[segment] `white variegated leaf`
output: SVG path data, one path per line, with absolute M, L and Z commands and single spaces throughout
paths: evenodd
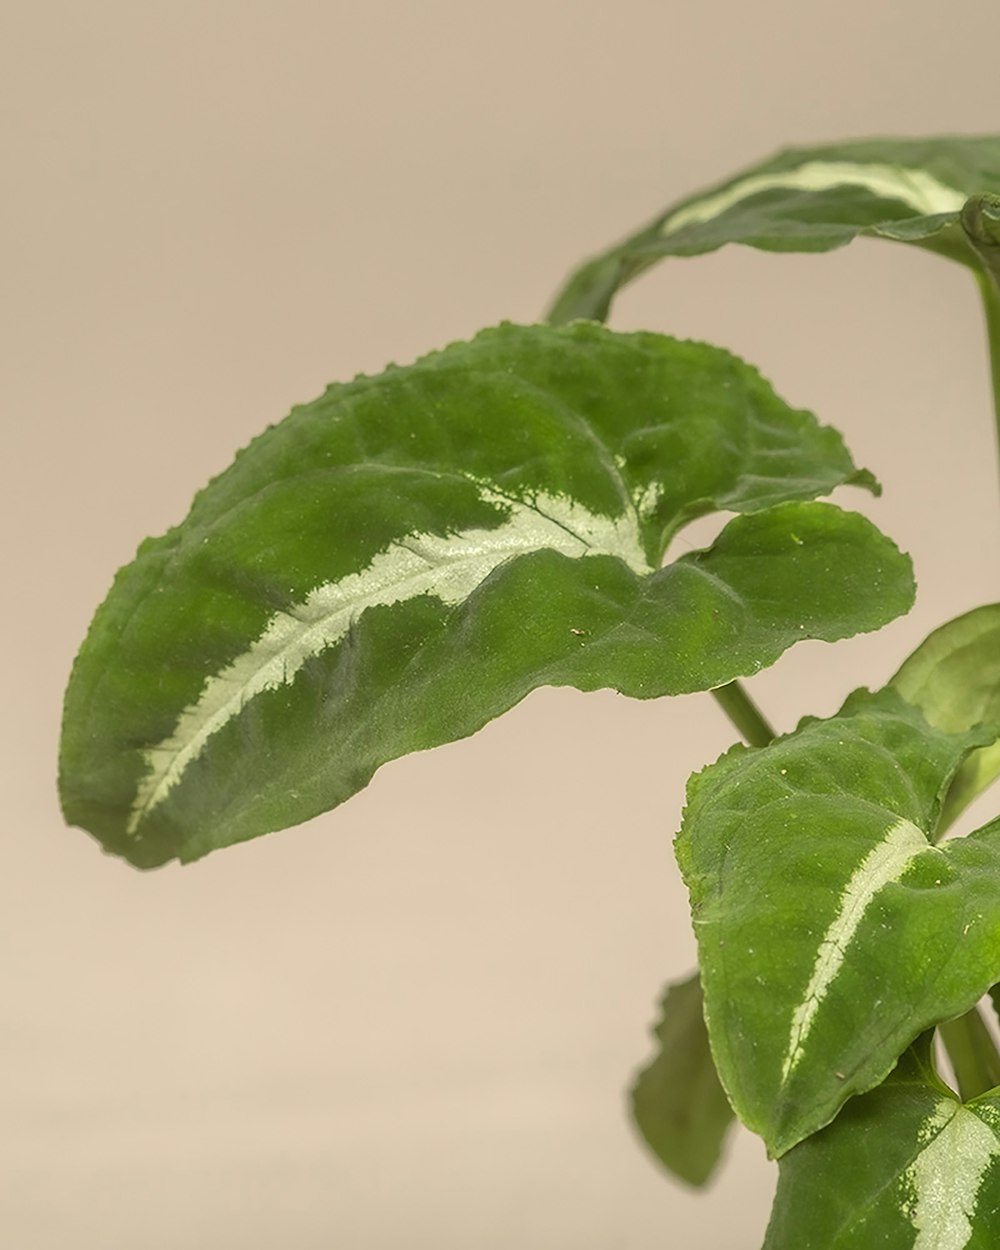
M 874 695 L 858 691 L 835 718 L 804 721 L 797 731 L 760 750 L 735 749 L 693 779 L 676 852 L 691 894 L 710 1038 L 722 1081 L 737 1113 L 779 1156 L 830 1121 L 847 1099 L 883 1081 L 904 1048 L 929 1026 L 962 1014 L 1000 978 L 1000 830 L 990 826 L 967 838 L 935 845 L 944 795 L 966 756 L 995 732 L 989 727 L 955 736 L 933 728 L 892 689 Z

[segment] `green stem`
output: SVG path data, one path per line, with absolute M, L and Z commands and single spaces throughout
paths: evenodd
M 1000 1056 L 977 1006 L 962 1016 L 938 1026 L 938 1030 L 954 1070 L 958 1086 L 958 1093 L 965 1102 L 1000 1085 Z
M 984 194 L 972 197 L 966 202 L 961 215 L 961 224 L 968 242 L 982 268 L 976 274 L 984 309 L 991 373 L 998 451 L 1000 451 L 1000 196 Z M 967 1101 L 1000 1085 L 1000 1055 L 977 1005 L 960 1018 L 938 1025 L 938 1032 L 953 1067 L 960 1097 Z
M 967 241 L 981 266 L 976 274 L 984 309 L 992 380 L 995 419 L 998 435 L 998 450 L 1000 450 L 1000 197 L 989 193 L 970 197 L 963 208 L 960 221 Z
M 734 681 L 712 690 L 712 694 L 723 711 L 748 744 L 755 747 L 768 746 L 776 736 L 775 731 L 739 682 Z
M 1000 290 L 995 279 L 984 275 L 977 275 L 984 309 L 991 373 L 994 407 L 994 414 L 997 431 L 998 452 L 1000 452 Z

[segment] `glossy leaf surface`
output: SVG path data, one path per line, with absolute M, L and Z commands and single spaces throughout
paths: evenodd
M 703 1017 L 703 1000 L 698 973 L 689 979 L 669 986 L 662 1003 L 662 1017 L 655 1030 L 658 1049 L 653 1061 L 639 1073 L 630 1095 L 634 1120 L 648 1146 L 670 1172 L 693 1185 L 705 1185 L 717 1167 L 727 1132 L 733 1121 L 733 1113 L 720 1082 L 712 1059 Z
M 934 631 L 901 666 L 891 683 L 910 704 L 918 706 L 932 725 L 948 732 L 959 732 L 984 722 L 1000 723 L 1000 605 L 994 604 L 978 608 L 951 621 Z M 949 789 L 944 816 L 946 826 L 1000 775 L 1000 742 L 975 751 L 962 765 Z
M 1000 1097 L 994 1092 L 963 1104 L 939 1080 L 930 1062 L 928 1038 L 921 1038 L 882 1086 L 848 1104 L 832 1124 L 794 1149 L 780 1160 L 778 1189 L 763 1250 L 986 1250 L 996 1248 L 1000 1226 Z
M 1000 136 L 921 139 L 875 139 L 810 148 L 789 148 L 728 180 L 670 207 L 626 240 L 586 264 L 572 276 L 553 304 L 549 319 L 558 324 L 577 318 L 605 320 L 616 292 L 664 257 L 707 253 L 731 242 L 766 250 L 788 252 L 821 252 L 839 247 L 862 235 L 913 243 L 977 267 L 985 267 L 981 254 L 970 244 L 959 219 L 969 197 L 1000 191 Z M 976 234 L 989 232 L 991 223 L 974 211 L 966 222 Z
M 991 737 L 987 731 L 950 736 L 932 728 L 894 690 L 871 694 L 860 690 L 833 719 L 804 721 L 796 732 L 761 750 L 735 749 L 693 779 L 676 853 L 690 890 L 712 1048 L 724 1086 L 737 1113 L 778 1156 L 829 1122 L 850 1095 L 868 1090 L 884 1079 L 902 1052 L 928 1025 L 960 1015 L 1000 979 L 1000 829 L 989 826 L 966 838 L 933 845 L 943 799 L 952 777 L 968 751 Z
M 908 607 L 913 593 L 908 561 L 863 518 L 808 499 L 846 482 L 864 483 L 835 432 L 783 404 L 755 371 L 717 348 L 583 325 L 563 329 L 504 326 L 405 367 L 335 386 L 257 439 L 198 496 L 184 524 L 143 545 L 134 563 L 121 571 L 78 657 L 66 697 L 60 786 L 66 817 L 139 866 L 196 858 L 213 849 L 303 820 L 343 802 L 391 758 L 469 735 L 541 684 L 610 687 L 639 698 L 709 688 L 768 665 L 798 638 L 834 639 L 879 626 Z M 715 509 L 738 512 L 711 548 L 660 566 L 668 540 L 687 520 Z

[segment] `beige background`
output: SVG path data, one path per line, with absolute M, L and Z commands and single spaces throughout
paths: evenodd
M 502 318 L 535 319 L 566 269 L 681 195 L 789 142 L 998 128 L 1000 12 L 993 3 L 690 3 L 425 0 L 365 3 L 6 1 L 0 9 L 4 613 L 0 1047 L 0 1242 L 20 1250 L 259 1250 L 266 1247 L 461 1250 L 754 1250 L 766 1222 L 774 1172 L 751 1137 L 739 1135 L 713 1193 L 701 1198 L 666 1180 L 633 1138 L 621 1092 L 642 1059 L 662 983 L 689 970 L 693 947 L 670 847 L 687 772 L 718 754 L 733 736 L 707 697 L 648 704 L 544 690 L 474 739 L 390 766 L 342 810 L 301 829 L 145 877 L 103 856 L 85 835 L 62 827 L 53 792 L 59 701 L 73 653 L 111 576 L 143 537 L 179 519 L 193 491 L 257 431 L 331 380 L 412 357 Z M 621 299 L 615 323 L 716 340 L 758 362 L 784 395 L 836 424 L 888 487 L 880 504 L 847 493 L 915 555 L 922 588 L 916 612 L 875 638 L 798 649 L 753 686 L 782 728 L 806 711 L 829 713 L 854 684 L 882 682 L 929 627 L 997 594 L 995 461 L 980 324 L 971 281 L 958 269 L 904 248 L 864 243 L 833 256 L 777 258 L 740 250 L 663 267 Z

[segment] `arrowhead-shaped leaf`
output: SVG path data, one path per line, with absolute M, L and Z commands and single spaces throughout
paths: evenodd
M 693 1185 L 706 1184 L 717 1167 L 727 1132 L 734 1116 L 718 1077 L 710 1051 L 703 1013 L 703 1001 L 699 977 L 696 972 L 690 979 L 669 986 L 662 1003 L 662 1018 L 655 1031 L 659 1049 L 651 1063 L 639 1073 L 631 1092 L 633 1118 L 648 1146 L 669 1171 Z
M 717 348 L 584 325 L 562 329 L 504 326 L 406 367 L 334 387 L 256 440 L 198 496 L 184 524 L 142 546 L 134 563 L 120 573 L 77 659 L 66 697 L 60 788 L 66 816 L 138 866 L 193 859 L 219 847 L 304 820 L 349 798 L 389 759 L 466 736 L 543 684 L 614 688 L 638 698 L 710 688 L 771 663 L 798 638 L 834 639 L 879 626 L 909 607 L 913 587 L 907 560 L 863 518 L 808 500 L 844 482 L 872 483 L 854 467 L 837 434 L 782 403 L 755 371 Z M 667 541 L 687 520 L 715 509 L 738 512 L 713 546 L 660 567 Z
M 985 721 L 1000 724 L 1000 604 L 980 607 L 949 622 L 933 632 L 903 664 L 891 683 L 909 703 L 918 706 L 931 724 L 947 732 L 961 732 Z M 948 793 L 943 819 L 945 828 L 1000 775 L 1000 741 L 976 751 L 960 767 Z
M 930 725 L 892 689 L 875 694 L 859 691 L 829 721 L 806 720 L 794 733 L 761 750 L 734 749 L 692 779 L 677 855 L 691 894 L 709 1032 L 720 1076 L 737 1113 L 778 1156 L 830 1121 L 848 1097 L 879 1084 L 917 1035 L 932 1024 L 961 1015 L 1000 978 L 1000 827 L 989 826 L 970 837 L 933 845 L 948 784 L 969 750 L 993 738 L 993 730 L 949 736 Z
M 928 1036 L 923 1038 L 905 1055 L 892 1075 L 879 1088 L 850 1102 L 831 1125 L 799 1145 L 781 1159 L 776 1198 L 763 1250 L 994 1250 L 1000 1237 L 1000 1098 L 995 1091 L 963 1105 L 939 1080 L 930 1061 Z
M 1000 191 L 1000 136 L 922 139 L 877 139 L 808 148 L 790 148 L 722 183 L 674 205 L 623 242 L 587 263 L 570 278 L 551 309 L 550 320 L 558 324 L 577 318 L 605 320 L 616 291 L 666 256 L 689 256 L 712 251 L 728 243 L 740 243 L 766 250 L 820 252 L 843 246 L 860 235 L 910 242 L 977 267 L 984 260 L 959 223 L 964 204 L 973 196 Z M 990 213 L 974 206 L 966 223 L 975 239 L 985 230 L 988 242 L 996 231 Z

